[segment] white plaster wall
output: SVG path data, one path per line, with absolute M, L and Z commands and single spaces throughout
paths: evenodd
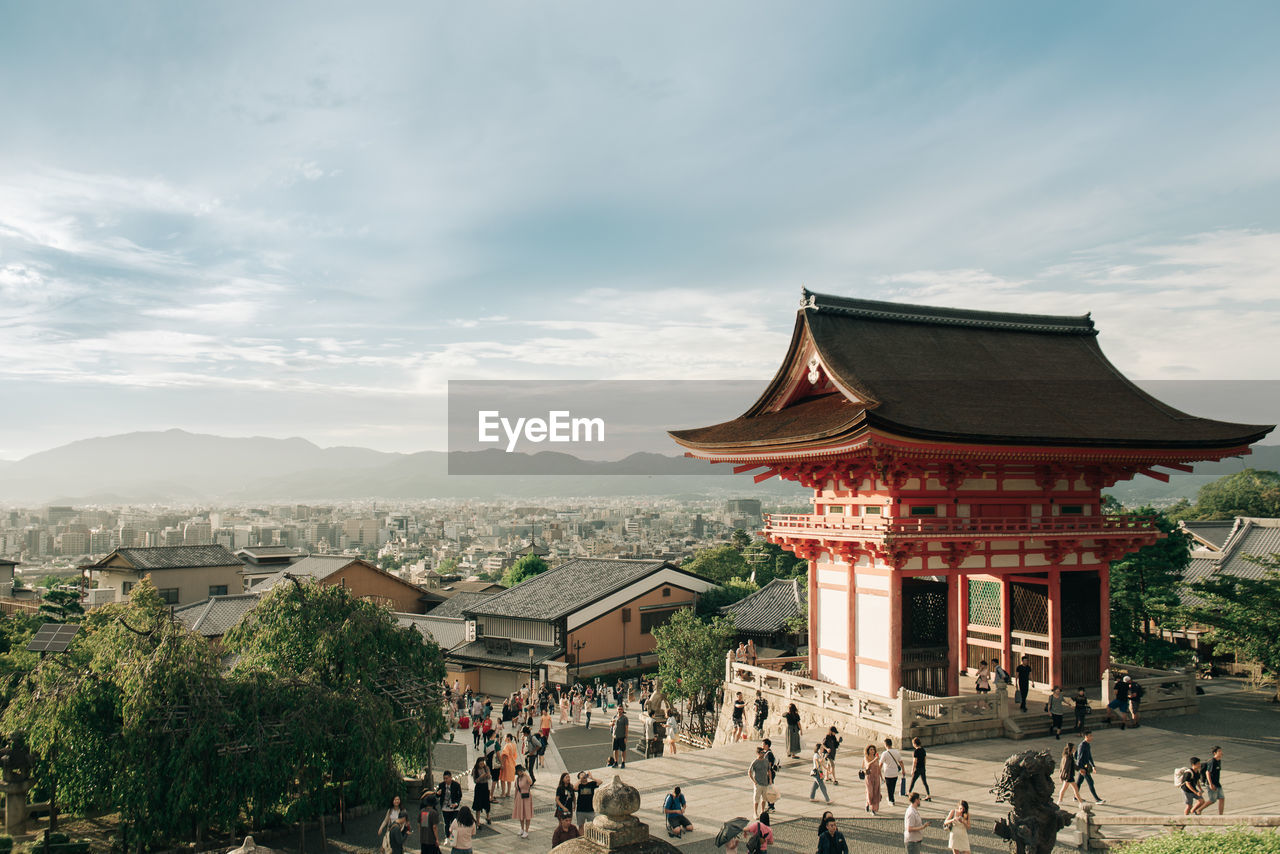
M 859 593 L 856 599 L 856 656 L 889 661 L 889 651 L 888 632 L 889 628 L 888 597 Z
M 848 673 L 846 660 L 819 654 L 818 661 L 819 677 L 844 687 L 848 687 Z
M 856 668 L 857 689 L 887 697 L 889 696 L 889 671 L 885 668 L 875 666 L 862 663 L 857 663 Z
M 990 561 L 991 568 L 1003 568 L 1016 567 L 1021 565 L 1021 558 L 1017 555 L 992 555 Z
M 889 577 L 884 575 L 876 574 L 858 574 L 856 577 L 856 586 L 860 589 L 869 589 L 889 591 Z
M 817 580 L 819 584 L 832 584 L 845 585 L 847 582 L 847 571 L 842 568 L 828 568 L 820 566 L 818 570 L 818 576 Z
M 848 653 L 848 593 L 844 591 L 819 588 L 817 592 L 819 613 L 818 632 L 818 648 Z

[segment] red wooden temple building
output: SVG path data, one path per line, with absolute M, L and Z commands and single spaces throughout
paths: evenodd
M 1100 350 L 1092 318 L 984 312 L 834 297 L 805 291 L 787 357 L 760 399 L 735 421 L 670 433 L 689 455 L 755 472 L 757 481 L 778 475 L 813 489 L 811 514 L 768 516 L 764 534 L 809 562 L 809 663 L 812 676 L 880 696 L 897 697 L 901 688 L 939 696 L 959 694 L 959 672 L 998 656 L 1008 669 L 1025 653 L 1031 659 L 1033 683 L 1096 686 L 1109 663 L 1109 563 L 1162 537 L 1153 520 L 1103 514 L 1101 490 L 1140 474 L 1168 480 L 1165 470 L 1187 472 L 1193 462 L 1243 455 L 1273 427 L 1222 422 L 1183 414 L 1143 392 L 1111 365 Z

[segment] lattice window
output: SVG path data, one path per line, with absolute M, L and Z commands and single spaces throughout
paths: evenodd
M 1080 637 L 1098 637 L 1101 632 L 1101 586 L 1097 571 L 1085 571 L 1083 572 L 1064 572 L 1061 576 L 1062 612 L 1063 638 Z
M 1001 598 L 1000 583 L 991 581 L 969 579 L 969 622 L 974 625 L 990 627 L 999 627 L 1001 623 Z
M 935 582 L 909 582 L 904 585 L 903 596 L 906 606 L 903 647 L 945 646 L 947 642 L 947 584 Z
M 1012 590 L 1012 611 L 1011 618 L 1013 630 L 1041 634 L 1048 634 L 1048 599 L 1046 586 L 1015 583 Z

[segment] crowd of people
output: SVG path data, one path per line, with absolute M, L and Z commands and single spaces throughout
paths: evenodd
M 511 818 L 519 824 L 519 837 L 528 839 L 534 812 L 533 790 L 554 725 L 590 726 L 593 712 L 609 727 L 609 766 L 625 769 L 630 731 L 628 704 L 639 700 L 644 747 L 654 740 L 653 721 L 643 709 L 653 689 L 652 683 L 619 681 L 612 685 L 543 686 L 532 694 L 526 686 L 504 699 L 498 711 L 488 697 L 446 689 L 446 716 L 462 729 L 470 728 L 479 755 L 471 769 L 471 804 L 465 805 L 461 786 L 446 770 L 439 785 L 422 793 L 417 819 L 422 854 L 468 854 L 479 825 L 491 823 L 495 803 L 511 799 Z M 864 809 L 871 816 L 902 805 L 903 841 L 908 854 L 921 852 L 928 821 L 921 817 L 920 803 L 931 800 L 927 750 L 919 737 L 903 750 L 887 737 L 880 743 L 865 744 L 853 761 Z M 731 739 L 748 739 L 747 721 L 758 744 L 747 772 L 752 794 L 751 820 L 725 846 L 731 850 L 767 851 L 773 840 L 772 820 L 779 797 L 775 782 L 783 768 L 765 731 L 771 709 L 760 690 L 750 702 L 738 691 L 730 701 Z M 1058 804 L 1069 795 L 1079 804 L 1085 787 L 1095 803 L 1105 803 L 1095 787 L 1094 733 L 1084 725 L 1091 710 L 1083 687 L 1074 696 L 1076 741 L 1069 740 L 1060 753 Z M 588 771 L 560 773 L 552 798 L 557 821 L 551 846 L 582 835 L 595 813 L 595 792 L 603 783 Z M 1195 757 L 1173 774 L 1187 814 L 1197 815 L 1215 802 L 1223 814 L 1222 747 L 1214 746 L 1207 762 Z M 808 800 L 832 805 L 832 787 L 841 785 L 837 772 L 844 738 L 834 725 L 815 739 L 807 767 L 811 781 Z M 1020 664 L 1011 676 L 995 661 L 983 663 L 977 677 L 977 691 L 1016 686 L 1015 703 L 1026 705 L 1030 671 Z M 678 784 L 665 793 L 661 807 L 666 834 L 677 839 L 694 830 L 685 793 Z M 397 798 L 378 829 L 384 854 L 400 854 L 411 831 L 410 815 Z M 969 853 L 971 820 L 968 801 L 958 800 L 941 821 L 950 852 Z M 1142 687 L 1125 677 L 1107 708 L 1107 722 L 1118 717 L 1123 727 L 1137 725 Z M 847 854 L 850 844 L 829 810 L 818 823 L 816 845 L 819 854 Z M 800 710 L 791 703 L 782 715 L 785 759 L 802 759 L 803 732 Z M 1044 705 L 1051 735 L 1061 740 L 1068 706 L 1060 686 L 1054 686 Z M 673 713 L 666 721 L 667 752 L 675 755 L 681 721 Z M 752 651 L 744 645 L 734 654 L 747 664 Z

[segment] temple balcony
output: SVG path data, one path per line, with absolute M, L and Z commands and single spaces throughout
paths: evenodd
M 979 539 L 1017 539 L 1067 535 L 1073 538 L 1131 537 L 1158 533 L 1155 516 L 1112 515 L 1083 515 L 1040 517 L 927 517 L 889 518 L 868 516 L 854 517 L 814 514 L 767 514 L 763 533 L 768 537 L 813 537 L 827 540 L 908 539 L 941 539 L 956 538 Z

